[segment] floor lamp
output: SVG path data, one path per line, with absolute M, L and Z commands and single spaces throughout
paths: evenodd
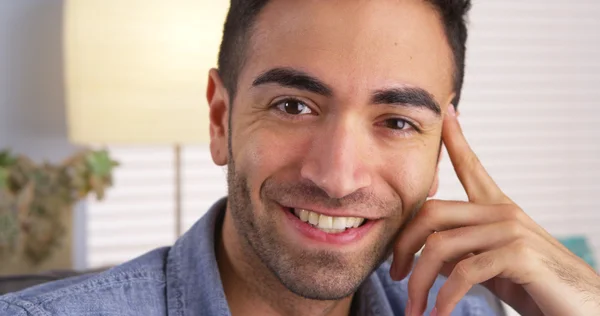
M 66 0 L 64 7 L 64 52 L 67 107 L 70 140 L 76 144 L 111 145 L 174 145 L 175 175 L 175 233 L 178 238 L 182 232 L 182 176 L 181 149 L 183 145 L 207 143 L 208 139 L 208 109 L 205 99 L 205 92 L 209 69 L 216 66 L 222 28 L 229 1 L 183 0 L 164 1 L 160 0 Z

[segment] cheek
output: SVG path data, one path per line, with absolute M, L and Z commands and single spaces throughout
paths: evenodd
M 382 168 L 383 177 L 397 194 L 402 198 L 404 209 L 409 209 L 417 203 L 426 198 L 435 176 L 437 159 L 437 150 L 433 151 L 426 146 L 413 146 L 389 155 L 387 168 Z
M 239 145 L 233 148 L 233 153 L 237 172 L 245 176 L 250 187 L 252 198 L 257 201 L 260 199 L 260 189 L 266 179 L 277 175 L 278 179 L 288 176 L 291 180 L 294 175 L 294 170 L 297 171 L 300 165 L 303 151 L 301 145 L 290 138 L 280 133 L 274 133 L 271 129 L 265 128 L 259 128 L 253 131 L 247 131 L 237 136 L 241 141 L 235 142 Z

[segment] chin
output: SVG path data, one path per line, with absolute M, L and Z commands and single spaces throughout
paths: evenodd
M 328 266 L 316 267 L 308 264 L 308 266 L 298 267 L 291 271 L 283 269 L 274 273 L 281 283 L 291 292 L 306 299 L 317 300 L 339 300 L 345 298 L 354 294 L 366 278 L 371 274 L 371 270 L 365 271 L 365 267 L 357 266 L 352 267 L 348 266 L 344 269 Z
M 386 246 L 368 245 L 371 247 L 362 247 L 351 252 L 343 252 L 334 248 L 327 250 L 317 249 L 308 247 L 304 248 L 294 247 L 285 237 L 279 235 L 268 238 L 271 242 L 254 247 L 259 258 L 285 287 L 291 292 L 303 298 L 314 300 L 339 300 L 354 294 L 364 281 L 388 256 L 389 251 Z

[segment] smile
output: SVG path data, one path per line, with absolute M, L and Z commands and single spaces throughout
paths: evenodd
M 373 229 L 380 220 L 367 218 L 343 216 L 333 216 L 322 214 L 308 209 L 280 206 L 287 219 L 286 224 L 299 234 L 293 234 L 291 235 L 300 237 L 301 243 L 306 246 L 306 240 L 311 240 L 321 244 L 324 243 L 328 247 L 332 245 L 347 245 L 357 243 Z
M 351 217 L 334 217 L 321 214 L 309 210 L 294 208 L 291 211 L 303 222 L 308 223 L 314 227 L 326 233 L 333 234 L 340 234 L 351 228 L 358 228 L 365 222 L 365 218 Z

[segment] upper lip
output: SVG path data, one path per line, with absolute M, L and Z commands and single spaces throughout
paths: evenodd
M 302 205 L 282 205 L 283 208 L 301 209 L 318 213 L 324 215 L 334 217 L 354 217 L 363 218 L 369 220 L 375 220 L 381 218 L 375 216 L 362 213 L 362 214 L 354 210 L 340 208 L 336 209 L 330 208 L 326 208 L 315 205 L 309 205 L 306 204 Z

